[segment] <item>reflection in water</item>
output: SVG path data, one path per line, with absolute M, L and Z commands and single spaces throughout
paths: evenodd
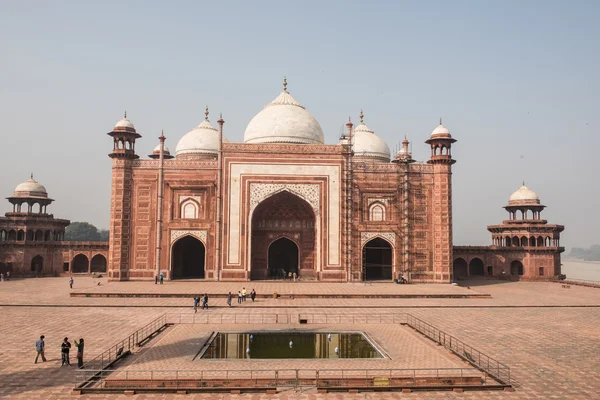
M 361 333 L 326 333 L 304 332 L 248 332 L 246 333 L 218 333 L 201 358 L 206 359 L 241 359 L 245 358 L 260 359 L 288 359 L 311 358 L 384 358 Z

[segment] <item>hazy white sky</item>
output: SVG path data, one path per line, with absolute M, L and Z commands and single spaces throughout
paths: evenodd
M 600 244 L 598 202 L 600 190 L 596 152 L 600 150 L 600 26 L 600 1 L 410 1 L 292 1 L 206 1 L 114 1 L 92 2 L 68 1 L 0 2 L 0 113 L 2 145 L 0 194 L 7 197 L 32 171 L 56 201 L 48 210 L 58 217 L 88 221 L 101 228 L 109 227 L 111 140 L 106 134 L 125 111 L 143 137 L 136 146 L 142 157 L 152 152 L 162 127 L 173 152 L 179 139 L 202 120 L 205 104 L 209 104 L 213 123 L 222 110 L 227 138 L 239 142 L 250 119 L 280 92 L 282 76 L 288 77 L 288 89 L 321 123 L 328 143 L 336 143 L 341 128 L 350 114 L 355 122 L 362 107 L 366 123 L 393 148 L 407 134 L 416 159 L 426 160 L 429 151 L 425 141 L 441 116 L 457 140 L 452 154 L 458 161 L 453 170 L 455 244 L 491 244 L 486 225 L 498 223 L 507 216 L 502 208 L 524 179 L 548 208 L 542 215 L 552 223 L 565 224 L 564 246 Z M 8 201 L 0 209 L 9 212 Z

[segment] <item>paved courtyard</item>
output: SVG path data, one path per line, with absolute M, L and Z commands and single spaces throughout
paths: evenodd
M 427 321 L 509 366 L 515 383 L 516 392 L 451 392 L 331 394 L 284 392 L 275 396 L 263 394 L 231 395 L 135 395 L 83 395 L 81 399 L 166 399 L 197 398 L 268 399 L 275 398 L 328 399 L 404 398 L 459 399 L 503 398 L 510 399 L 596 399 L 600 390 L 600 289 L 571 286 L 568 290 L 555 283 L 512 282 L 508 283 L 472 282 L 469 289 L 491 294 L 491 299 L 310 299 L 282 300 L 265 299 L 228 309 L 223 298 L 211 301 L 212 309 L 203 313 L 246 315 L 250 314 L 287 313 L 296 318 L 299 313 L 368 314 L 407 312 Z M 21 399 L 71 399 L 75 367 L 60 367 L 60 342 L 63 337 L 86 339 L 86 359 L 90 358 L 165 312 L 191 313 L 191 303 L 185 299 L 134 298 L 130 299 L 70 298 L 67 280 L 63 278 L 41 278 L 0 283 L 0 335 L 0 398 Z M 34 342 L 41 333 L 46 336 L 48 362 L 34 364 L 35 353 Z M 90 278 L 76 278 L 75 289 L 97 287 L 97 281 Z M 155 285 L 134 281 L 131 288 Z M 109 289 L 112 284 L 101 280 L 101 285 Z

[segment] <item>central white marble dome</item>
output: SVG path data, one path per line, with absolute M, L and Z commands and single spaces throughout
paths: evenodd
M 299 103 L 288 93 L 286 87 L 287 83 L 284 80 L 284 89 L 277 98 L 270 103 L 250 121 L 245 131 L 244 138 L 244 143 L 286 143 L 309 144 L 324 144 L 324 135 L 321 127 L 317 120 Z

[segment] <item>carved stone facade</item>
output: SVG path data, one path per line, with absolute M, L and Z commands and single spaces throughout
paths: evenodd
M 135 152 L 135 142 L 140 136 L 128 119 L 121 120 L 109 134 L 114 140 L 113 158 L 109 266 L 109 277 L 116 280 L 149 279 L 162 272 L 167 279 L 190 278 L 224 280 L 278 279 L 295 273 L 303 280 L 346 282 L 369 280 L 391 280 L 407 274 L 415 281 L 448 283 L 453 279 L 452 204 L 452 164 L 451 147 L 455 140 L 441 123 L 425 141 L 432 151 L 426 164 L 413 161 L 406 139 L 401 150 L 391 161 L 388 145 L 364 125 L 362 112 L 357 126 L 347 122 L 348 134 L 343 134 L 338 145 L 325 144 L 320 124 L 288 93 L 284 82 L 284 91 L 252 119 L 246 130 L 246 143 L 229 143 L 223 135 L 223 120 L 219 118 L 217 130 L 207 118 L 178 141 L 174 159 L 163 159 L 154 150 L 153 159 L 140 159 Z

